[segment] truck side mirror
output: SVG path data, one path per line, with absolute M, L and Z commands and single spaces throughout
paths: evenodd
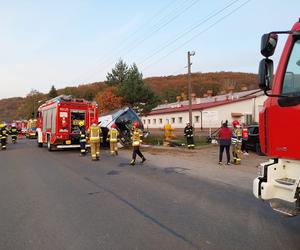
M 278 35 L 274 33 L 266 33 L 268 34 L 264 34 L 261 39 L 261 54 L 265 57 L 269 57 L 273 55 L 276 48 L 277 43 L 278 39 Z
M 258 74 L 259 80 L 259 88 L 265 91 L 271 90 L 272 89 L 273 75 L 273 61 L 270 59 L 265 58 L 260 61 L 259 68 L 259 76 Z

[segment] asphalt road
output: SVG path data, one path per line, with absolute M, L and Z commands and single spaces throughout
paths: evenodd
M 102 153 L 100 162 L 92 162 L 90 157 L 80 157 L 77 151 L 68 151 L 48 152 L 46 148 L 38 148 L 34 141 L 22 140 L 16 145 L 9 145 L 8 150 L 0 152 L 0 249 L 103 249 L 286 249 L 299 249 L 300 218 L 287 218 L 272 212 L 268 205 L 255 199 L 250 191 L 207 178 L 197 178 L 170 171 L 165 171 L 149 161 L 143 166 L 128 167 L 129 152 L 123 152 L 117 157 L 110 157 L 107 151 Z

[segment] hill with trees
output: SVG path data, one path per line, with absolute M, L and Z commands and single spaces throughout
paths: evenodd
M 97 101 L 100 107 L 100 114 L 127 105 L 134 107 L 137 111 L 142 113 L 150 110 L 158 104 L 165 102 L 174 102 L 178 97 L 184 100 L 187 96 L 188 79 L 186 74 L 170 76 L 143 78 L 135 64 L 128 66 L 124 61 L 120 60 L 112 71 L 107 74 L 107 81 L 80 85 L 76 87 L 68 87 L 56 90 L 53 84 L 48 93 L 41 93 L 36 90 L 32 90 L 26 97 L 18 97 L 3 99 L 0 100 L 0 120 L 10 121 L 16 119 L 28 119 L 34 116 L 38 107 L 45 101 L 57 95 L 63 94 L 85 99 L 91 101 Z M 248 90 L 257 88 L 257 74 L 234 72 L 214 72 L 212 73 L 192 73 L 191 78 L 193 92 L 198 97 L 204 96 L 209 92 L 214 95 L 223 94 L 232 91 L 237 91 Z

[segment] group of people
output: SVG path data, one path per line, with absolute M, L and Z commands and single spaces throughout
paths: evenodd
M 95 161 L 99 160 L 100 154 L 100 144 L 103 140 L 102 132 L 100 127 L 98 125 L 98 121 L 94 120 L 88 130 L 86 132 L 84 121 L 79 121 L 80 135 L 80 153 L 83 157 L 87 154 L 86 145 L 87 139 L 89 138 L 91 153 L 92 160 Z M 146 158 L 143 155 L 140 150 L 140 146 L 142 142 L 141 138 L 143 134 L 139 127 L 139 122 L 135 121 L 132 127 L 131 136 L 133 149 L 132 158 L 131 162 L 129 163 L 131 166 L 135 165 L 137 154 L 141 159 L 141 163 L 145 162 Z M 110 145 L 110 151 L 111 155 L 118 155 L 118 146 L 119 132 L 117 128 L 116 124 L 112 124 L 107 136 L 107 140 Z
M 227 159 L 226 164 L 229 165 L 231 164 L 230 155 L 230 146 L 232 146 L 232 149 L 233 163 L 237 165 L 242 163 L 241 162 L 241 155 L 242 153 L 246 155 L 248 155 L 247 144 L 246 144 L 248 137 L 248 131 L 246 127 L 241 128 L 240 122 L 236 120 L 232 122 L 233 127 L 232 131 L 228 126 L 228 122 L 227 121 L 224 123 L 219 131 L 219 143 L 220 147 L 219 154 L 219 162 L 220 166 L 222 163 L 223 153 L 225 148 Z
M 6 123 L 2 122 L 0 124 L 0 138 L 1 150 L 6 150 L 8 135 L 11 135 L 12 143 L 16 143 L 17 139 L 18 131 L 16 127 L 16 125 L 14 122 L 11 126 L 10 129 L 8 129 Z

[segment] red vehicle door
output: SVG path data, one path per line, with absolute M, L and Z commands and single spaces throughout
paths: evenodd
M 274 87 L 272 93 L 278 95 L 278 94 L 289 97 L 272 97 L 266 102 L 264 112 L 261 123 L 265 134 L 263 143 L 266 149 L 266 153 L 270 156 L 273 156 L 281 158 L 296 159 L 300 159 L 300 115 L 300 37 L 290 35 L 287 42 L 274 79 Z M 300 22 L 294 26 L 294 28 L 298 26 L 298 31 L 300 28 Z

